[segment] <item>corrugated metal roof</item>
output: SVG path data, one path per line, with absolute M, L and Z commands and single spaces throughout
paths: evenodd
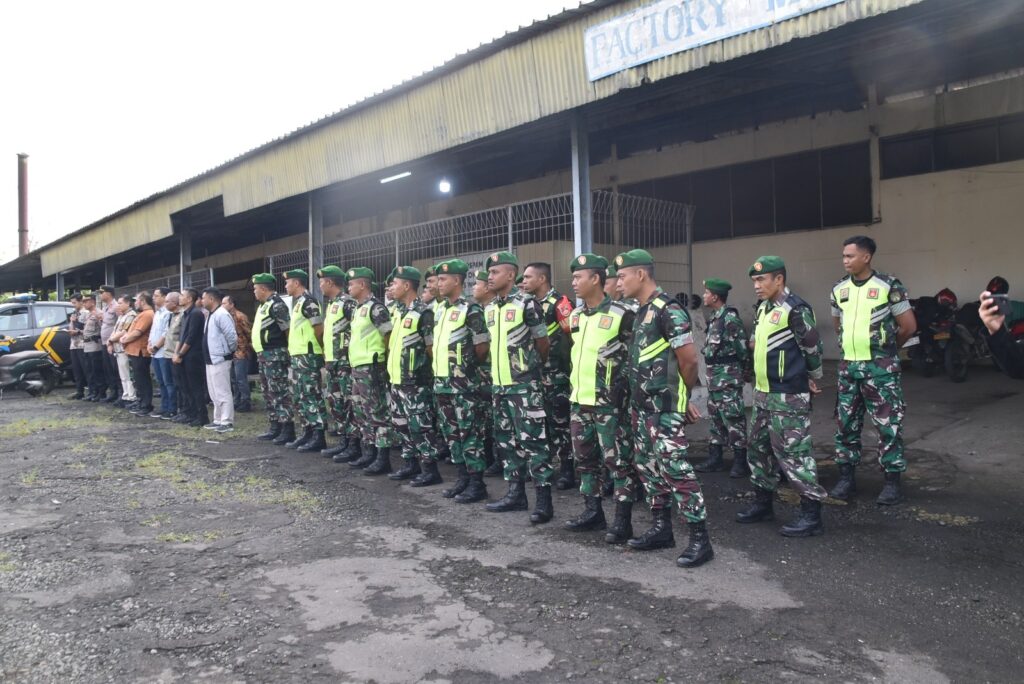
M 43 274 L 67 270 L 174 234 L 169 215 L 216 196 L 223 196 L 225 213 L 231 215 L 409 161 L 611 96 L 622 90 L 677 75 L 823 32 L 856 20 L 916 4 L 925 0 L 852 0 L 771 26 L 670 56 L 619 73 L 591 84 L 584 69 L 583 36 L 586 27 L 639 7 L 644 1 L 595 0 L 511 33 L 457 57 L 438 68 L 262 146 L 61 239 L 41 249 Z

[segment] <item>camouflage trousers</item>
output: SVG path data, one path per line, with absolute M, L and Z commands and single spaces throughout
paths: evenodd
M 501 458 L 504 465 L 504 478 L 509 481 L 523 481 L 528 471 L 536 486 L 548 486 L 554 472 L 546 432 L 546 424 L 543 396 L 539 386 L 532 382 L 528 391 L 508 392 L 493 391 L 493 402 L 494 438 L 496 456 Z
M 418 459 L 422 463 L 439 460 L 439 441 L 434 427 L 435 423 L 434 400 L 430 388 L 424 386 L 406 385 L 390 385 L 389 405 L 395 440 L 391 444 L 400 447 L 400 456 L 406 460 Z
M 813 456 L 810 429 L 810 399 L 808 394 L 791 394 L 755 392 L 755 405 L 748 446 L 748 463 L 752 471 L 751 480 L 755 487 L 773 492 L 777 488 L 779 481 L 776 464 L 782 469 L 792 487 L 804 498 L 820 501 L 827 497 L 827 493 L 818 483 L 815 460 Z
M 324 393 L 329 414 L 337 429 L 346 437 L 353 435 L 355 431 L 353 424 L 351 394 L 352 389 L 351 376 L 351 368 L 346 364 L 335 360 L 325 363 L 326 373 L 324 388 Z
M 617 421 L 617 427 L 615 436 L 616 444 L 616 459 L 614 468 L 610 468 L 613 480 L 615 501 L 634 503 L 644 499 L 644 489 L 633 456 L 635 447 L 632 426 L 628 407 L 616 409 Z
M 275 348 L 262 350 L 258 355 L 259 374 L 262 392 L 269 420 L 284 423 L 292 420 L 291 390 L 289 377 L 290 357 L 286 348 Z
M 304 425 L 314 429 L 325 429 L 325 409 L 323 397 L 321 391 L 321 370 L 323 366 L 323 357 L 316 354 L 300 354 L 291 356 L 291 387 L 293 399 L 294 415 L 301 420 Z
M 904 455 L 902 429 L 905 407 L 900 373 L 896 373 L 858 378 L 840 372 L 838 379 L 837 415 L 837 430 L 835 438 L 836 463 L 858 465 L 861 459 L 861 436 L 866 412 L 878 433 L 879 443 L 878 450 L 880 467 L 887 472 L 905 472 L 907 467 Z
M 484 437 L 482 433 L 481 412 L 473 400 L 469 398 L 476 395 L 469 395 L 435 392 L 434 396 L 438 407 L 438 424 L 442 438 L 447 445 L 454 464 L 464 464 L 470 473 L 481 473 L 485 468 L 483 449 Z
M 369 364 L 352 368 L 351 380 L 353 389 L 352 398 L 352 406 L 354 421 L 354 436 L 360 437 L 364 445 L 371 445 L 381 448 L 389 448 L 395 442 L 388 413 L 389 396 L 384 367 L 379 364 Z
M 570 431 L 570 393 L 571 389 L 569 384 L 544 384 L 543 388 L 544 408 L 546 419 L 546 427 L 551 453 L 551 461 L 556 467 L 563 462 L 572 457 L 572 443 Z
M 605 467 L 612 471 L 612 478 L 616 480 L 617 452 L 616 436 L 618 429 L 618 418 L 615 409 L 611 407 L 597 407 L 572 404 L 570 420 L 570 427 L 576 471 L 580 479 L 580 493 L 585 496 L 601 496 Z
M 656 413 L 641 413 L 632 409 L 631 420 L 635 442 L 634 459 L 637 471 L 653 510 L 671 508 L 674 499 L 683 522 L 701 522 L 706 520 L 706 510 L 700 485 L 692 466 L 687 462 L 688 442 L 685 432 L 684 414 L 676 412 Z
M 486 389 L 482 390 L 474 399 L 477 412 L 477 424 L 481 430 L 481 438 L 483 445 L 482 450 L 488 448 L 493 449 L 494 419 L 493 418 L 493 399 L 489 384 Z M 484 460 L 486 461 L 488 457 L 487 453 L 483 453 Z
M 743 398 L 743 385 L 730 384 L 715 386 L 709 384 L 707 406 L 708 416 L 710 420 L 710 436 L 709 443 L 733 449 L 744 449 L 746 445 L 747 420 Z

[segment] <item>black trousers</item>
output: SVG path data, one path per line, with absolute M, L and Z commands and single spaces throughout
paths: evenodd
M 103 366 L 106 388 L 113 390 L 112 395 L 119 400 L 123 392 L 120 380 L 116 357 L 115 355 L 104 350 L 103 353 Z
M 176 396 L 178 413 L 190 418 L 194 415 L 193 413 L 191 397 L 188 388 L 184 363 L 172 364 L 171 363 L 173 381 L 177 389 Z
M 205 424 L 209 422 L 209 416 L 207 408 L 207 399 L 205 363 L 201 350 L 191 350 L 181 361 L 184 368 L 185 393 L 188 397 L 190 416 L 193 421 L 201 421 Z
M 85 352 L 86 367 L 88 371 L 88 377 L 89 395 L 101 397 L 104 396 L 108 388 L 105 376 L 104 367 L 104 361 L 105 351 Z
M 136 393 L 140 407 L 152 410 L 153 406 L 153 394 L 152 377 L 150 371 L 150 357 L 141 355 L 135 356 L 129 355 L 129 363 L 132 371 L 133 381 L 135 385 Z
M 83 349 L 71 349 L 71 358 L 72 372 L 76 388 L 76 394 L 83 395 L 88 381 L 88 377 L 85 362 L 85 354 Z

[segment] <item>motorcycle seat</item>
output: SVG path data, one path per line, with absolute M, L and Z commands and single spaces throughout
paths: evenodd
M 33 350 L 25 351 L 0 355 L 0 367 L 12 366 L 22 361 L 39 358 L 45 358 L 49 355 L 44 352 Z

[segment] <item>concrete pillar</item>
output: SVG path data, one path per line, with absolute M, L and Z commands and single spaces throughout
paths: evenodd
M 180 244 L 180 256 L 179 267 L 180 271 L 179 278 L 179 286 L 181 290 L 185 289 L 188 285 L 185 280 L 185 274 L 192 270 L 192 246 L 191 229 L 187 226 L 182 226 L 179 232 Z
M 320 299 L 321 295 L 319 284 L 316 272 L 323 267 L 323 209 L 321 199 L 311 192 L 308 196 L 307 210 L 308 216 L 308 244 L 309 264 L 308 268 L 309 280 L 309 291 L 315 298 Z
M 589 144 L 586 123 L 580 114 L 576 112 L 571 122 L 572 178 L 574 242 L 575 255 L 593 251 L 592 205 L 589 170 Z
M 55 283 L 56 297 L 58 301 L 63 301 L 65 298 L 65 286 L 64 275 L 59 272 L 55 276 Z
M 116 286 L 115 279 L 115 268 L 113 263 L 110 259 L 104 260 L 104 284 L 112 286 Z
M 870 136 L 869 143 L 872 213 L 872 221 L 881 222 L 881 191 L 880 182 L 881 170 L 879 128 L 879 106 L 877 88 L 875 83 L 868 84 L 867 95 L 869 132 Z

